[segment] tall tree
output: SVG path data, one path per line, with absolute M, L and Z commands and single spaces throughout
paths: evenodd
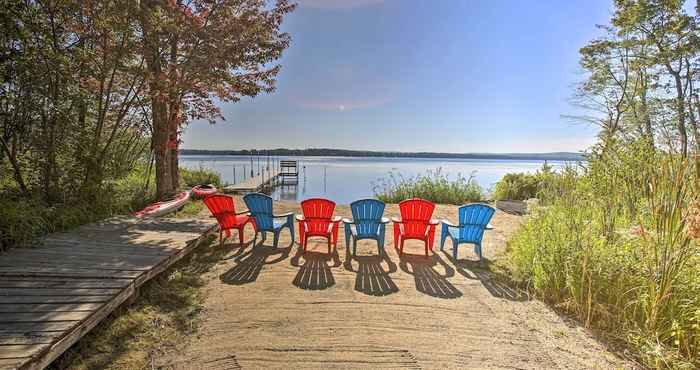
M 194 0 L 186 2 L 181 1 L 143 0 L 141 4 L 141 22 L 143 33 L 143 52 L 147 67 L 153 129 L 152 148 L 155 154 L 157 184 L 157 196 L 161 198 L 177 190 L 179 186 L 178 157 L 179 134 L 188 120 L 205 119 L 213 123 L 218 118 L 223 118 L 214 100 L 233 103 L 245 96 L 253 97 L 264 92 L 272 92 L 275 87 L 275 78 L 281 67 L 274 63 L 289 45 L 291 37 L 279 29 L 285 15 L 295 8 L 286 0 L 278 0 L 272 7 L 264 0 Z

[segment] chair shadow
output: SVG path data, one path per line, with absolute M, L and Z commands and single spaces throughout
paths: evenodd
M 342 265 L 336 248 L 331 254 L 312 251 L 303 252 L 303 248 L 297 248 L 297 253 L 292 257 L 291 262 L 292 266 L 299 267 L 299 270 L 292 282 L 293 285 L 301 289 L 308 290 L 323 290 L 335 285 L 335 281 L 332 272 L 331 268 L 338 267 Z M 302 257 L 304 261 L 303 264 L 299 264 Z M 329 265 L 329 262 L 333 263 Z
M 346 253 L 344 267 L 347 271 L 356 272 L 355 290 L 368 295 L 377 296 L 386 296 L 398 292 L 399 288 L 394 282 L 390 275 L 398 270 L 396 265 L 385 252 L 382 256 L 378 255 L 352 256 L 348 253 Z M 357 269 L 353 268 L 352 260 L 357 261 L 358 265 Z M 388 266 L 388 271 L 381 266 L 384 260 Z
M 517 288 L 511 286 L 505 282 L 500 280 L 489 271 L 490 262 L 486 260 L 483 262 L 467 260 L 455 260 L 450 253 L 443 251 L 443 253 L 446 257 L 455 267 L 456 272 L 465 277 L 472 280 L 478 280 L 487 290 L 493 297 L 520 302 L 529 300 L 531 298 L 525 292 Z
M 244 253 L 240 253 L 233 259 L 237 264 L 221 275 L 220 278 L 223 283 L 234 285 L 241 285 L 251 283 L 256 281 L 264 265 L 269 265 L 281 262 L 287 258 L 291 251 L 291 246 L 283 248 L 275 248 L 271 246 L 264 246 L 261 242 Z M 278 256 L 270 260 L 267 260 L 272 256 Z M 242 247 L 241 251 L 246 249 Z
M 455 270 L 451 267 L 437 254 L 433 254 L 429 257 L 404 253 L 400 257 L 400 261 L 399 265 L 402 271 L 414 276 L 416 289 L 420 292 L 433 297 L 445 299 L 452 299 L 461 297 L 464 294 L 446 279 L 455 276 Z M 441 266 L 445 271 L 443 275 L 435 268 Z

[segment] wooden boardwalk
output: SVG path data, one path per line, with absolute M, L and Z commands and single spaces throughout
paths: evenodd
M 141 221 L 131 218 L 115 218 L 103 222 L 84 226 L 68 233 L 53 234 L 43 239 L 41 245 L 33 248 L 19 248 L 0 254 L 0 369 L 43 369 L 125 301 L 136 294 L 139 287 L 194 249 L 215 226 L 210 220 L 159 219 Z
M 264 188 L 272 185 L 278 178 L 280 174 L 279 170 L 275 169 L 272 169 L 267 171 L 263 171 L 260 175 L 252 177 L 240 183 L 231 185 L 224 187 L 224 192 L 229 193 L 243 193 L 260 191 Z

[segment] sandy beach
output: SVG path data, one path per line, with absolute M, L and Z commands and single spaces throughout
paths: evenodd
M 273 249 L 271 236 L 262 244 L 252 247 L 252 228 L 246 228 L 245 244 L 239 246 L 236 234 L 225 242 L 226 255 L 214 269 L 207 273 L 206 299 L 203 326 L 181 352 L 161 359 L 159 366 L 178 369 L 295 368 L 385 368 L 556 369 L 627 368 L 631 366 L 610 352 L 584 329 L 556 313 L 539 300 L 533 300 L 490 277 L 488 272 L 480 268 L 472 248 L 466 244 L 461 247 L 458 262 L 451 259 L 452 248 L 448 241 L 444 252 L 440 251 L 437 236 L 435 251 L 426 259 L 421 242 L 408 241 L 403 258 L 394 250 L 391 225 L 387 231 L 387 258 L 378 258 L 376 243 L 362 240 L 358 246 L 358 256 L 349 258 L 341 228 L 337 250 L 329 255 L 325 239 L 311 239 L 307 254 L 283 232 L 279 248 Z M 498 211 L 492 222 L 495 228 L 485 234 L 484 256 L 492 261 L 504 252 L 507 238 L 519 227 L 521 217 Z M 439 205 L 434 217 L 456 220 L 457 206 Z M 275 212 L 300 211 L 298 203 L 275 202 Z M 398 206 L 388 205 L 384 216 L 399 215 Z M 349 206 L 339 206 L 335 214 L 350 217 Z M 244 203 L 237 197 L 236 204 L 241 209 Z

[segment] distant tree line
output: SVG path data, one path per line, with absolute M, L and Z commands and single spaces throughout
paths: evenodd
M 562 152 L 542 153 L 450 153 L 428 152 L 405 152 L 371 151 L 320 148 L 298 149 L 278 149 L 262 150 L 251 149 L 247 150 L 216 150 L 184 149 L 180 150 L 180 154 L 185 155 L 229 155 L 248 156 L 263 155 L 286 156 L 326 156 L 349 157 L 377 157 L 400 158 L 426 158 L 469 159 L 499 159 L 522 160 L 553 160 L 576 161 L 584 159 L 583 153 Z
M 0 191 L 6 196 L 40 199 L 48 204 L 73 200 L 78 196 L 99 197 L 104 184 L 124 176 L 139 162 L 155 163 L 157 195 L 160 199 L 179 188 L 178 157 L 179 134 L 188 120 L 222 118 L 214 99 L 227 102 L 273 90 L 280 67 L 274 63 L 291 41 L 289 35 L 280 31 L 281 20 L 295 7 L 284 0 L 271 4 L 264 0 L 143 0 L 91 1 L 69 0 L 44 1 L 34 0 L 0 0 Z

